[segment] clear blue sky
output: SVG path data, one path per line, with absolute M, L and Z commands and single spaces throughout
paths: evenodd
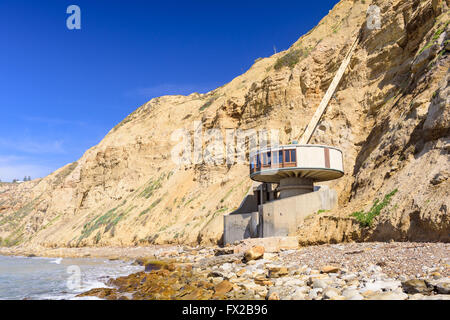
M 6 181 L 27 176 L 34 178 L 45 176 L 63 165 L 78 160 L 86 150 L 95 145 L 118 123 L 136 108 L 154 97 L 167 94 L 188 94 L 192 92 L 206 92 L 226 83 L 247 70 L 257 57 L 271 56 L 274 46 L 280 51 L 286 49 L 319 22 L 339 0 L 306 1 L 175 1 L 62 0 L 44 1 L 0 0 L 0 180 Z M 67 6 L 75 4 L 81 8 L 81 30 L 68 30 L 66 26 Z

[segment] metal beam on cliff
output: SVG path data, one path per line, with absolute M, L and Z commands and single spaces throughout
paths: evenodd
M 300 140 L 299 144 L 308 144 L 322 116 L 328 105 L 346 70 L 356 47 L 360 37 L 359 38 L 359 34 L 352 45 L 350 50 L 345 57 L 332 82 L 329 87 L 320 104 L 308 125 Z

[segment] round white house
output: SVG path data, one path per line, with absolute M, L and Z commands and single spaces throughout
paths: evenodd
M 320 145 L 300 145 L 292 144 L 290 145 L 281 146 L 259 150 L 250 154 L 250 178 L 255 181 L 266 183 L 273 183 L 278 184 L 278 191 L 280 191 L 280 198 L 284 198 L 314 191 L 313 183 L 337 179 L 344 175 L 343 160 L 343 155 L 341 150 L 335 147 Z

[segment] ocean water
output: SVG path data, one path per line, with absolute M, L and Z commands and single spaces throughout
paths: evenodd
M 110 278 L 114 278 L 136 272 L 143 271 L 143 267 L 139 266 L 133 266 L 131 262 L 113 261 L 102 259 L 80 258 L 76 259 L 66 258 L 16 257 L 0 256 L 0 300 L 45 299 L 82 299 L 74 297 L 78 294 L 94 288 L 107 287 L 106 283 Z M 96 299 L 87 297 L 83 299 Z

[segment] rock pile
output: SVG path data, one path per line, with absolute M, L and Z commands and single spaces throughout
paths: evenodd
M 252 247 L 244 253 L 235 253 L 229 248 L 226 254 L 217 255 L 218 249 L 208 248 L 192 251 L 186 250 L 178 254 L 177 261 L 161 262 L 150 261 L 145 267 L 150 272 L 141 272 L 109 281 L 110 288 L 94 289 L 80 296 L 94 295 L 106 299 L 219 299 L 294 300 L 420 300 L 450 299 L 450 291 L 449 244 L 381 243 L 339 244 L 343 252 L 352 252 L 352 258 L 348 261 L 336 245 L 326 245 L 264 254 L 264 247 Z M 406 269 L 398 268 L 396 273 L 391 271 L 395 265 L 399 261 L 413 271 L 420 269 L 423 273 L 412 276 L 408 273 L 401 273 Z M 309 263 L 304 263 L 302 254 L 313 255 L 322 259 L 310 259 Z M 392 250 L 397 253 L 399 259 L 393 262 L 388 259 Z M 412 257 L 408 252 L 408 247 L 414 247 L 418 256 Z M 387 259 L 382 263 L 378 263 L 379 254 L 383 253 Z M 335 254 L 322 255 L 334 248 Z M 365 260 L 365 266 L 361 267 L 361 260 Z M 425 261 L 422 257 L 432 256 Z

